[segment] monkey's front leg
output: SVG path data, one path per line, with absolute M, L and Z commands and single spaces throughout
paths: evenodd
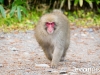
M 52 53 L 49 47 L 48 46 L 44 46 L 46 47 L 43 47 L 44 52 L 47 58 L 51 61 L 52 59 Z
M 62 48 L 57 48 L 57 47 L 54 49 L 53 56 L 51 64 L 52 69 L 53 68 L 57 68 L 59 62 L 63 53 L 64 49 Z

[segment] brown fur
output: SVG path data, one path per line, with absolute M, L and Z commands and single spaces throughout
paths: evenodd
M 66 54 L 66 52 L 69 46 L 70 40 L 70 30 L 69 23 L 65 15 L 59 10 L 54 10 L 53 12 L 43 15 L 40 19 L 35 29 L 35 33 L 36 39 L 39 44 L 42 48 L 47 58 L 52 61 L 51 63 L 51 67 L 57 67 L 59 61 L 64 59 L 64 58 Z M 45 22 L 55 22 L 56 24 L 56 28 L 53 33 L 54 34 L 48 34 L 46 30 L 45 29 Z

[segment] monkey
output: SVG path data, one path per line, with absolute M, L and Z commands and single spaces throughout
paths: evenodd
M 54 9 L 52 12 L 44 14 L 39 20 L 36 26 L 34 32 L 35 30 L 35 36 L 37 41 L 42 48 L 46 56 L 51 62 L 51 67 L 53 68 L 57 68 L 59 62 L 64 60 L 65 54 L 66 56 L 66 51 L 67 51 L 70 44 L 70 27 L 69 22 L 67 18 L 63 13 L 62 11 L 58 9 Z

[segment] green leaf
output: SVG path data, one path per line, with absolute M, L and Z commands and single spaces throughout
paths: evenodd
M 71 0 L 68 0 L 68 8 L 70 11 L 71 7 Z
M 82 8 L 83 2 L 83 0 L 79 0 L 79 3 Z
M 4 0 L 0 0 L 0 4 L 1 2 L 3 5 Z
M 21 11 L 19 6 L 17 6 L 17 13 L 19 21 L 21 21 Z
M 21 6 L 19 6 L 22 11 L 26 16 L 27 14 L 28 13 L 26 8 Z
M 96 2 L 99 6 L 100 2 L 99 0 L 98 0 Z
M 18 6 L 14 6 L 14 8 L 13 6 L 10 12 L 10 16 L 12 17 L 13 16 L 15 11 L 17 7 Z
M 89 4 L 92 9 L 93 7 L 93 5 L 91 1 L 90 0 Z
M 100 14 L 100 9 L 99 8 L 97 9 Z
M 60 5 L 60 9 L 64 6 L 65 0 L 62 0 Z
M 88 0 L 85 0 L 90 6 L 92 9 L 93 7 L 92 1 Z
M 6 18 L 6 14 L 5 10 L 1 4 L 0 6 L 0 10 L 3 17 Z
M 77 6 L 79 1 L 80 0 L 74 0 L 74 6 Z
M 23 5 L 27 2 L 26 1 L 20 0 L 14 0 L 13 4 L 11 5 L 13 6 L 15 5 L 20 6 L 18 5 Z

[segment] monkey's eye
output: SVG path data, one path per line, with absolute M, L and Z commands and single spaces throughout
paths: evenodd
M 53 28 L 55 26 L 55 22 L 46 22 L 46 26 L 49 27 L 51 25 Z
M 51 23 L 46 22 L 46 23 L 47 28 L 50 24 Z
M 55 22 L 52 22 L 51 25 L 54 26 L 55 24 Z

